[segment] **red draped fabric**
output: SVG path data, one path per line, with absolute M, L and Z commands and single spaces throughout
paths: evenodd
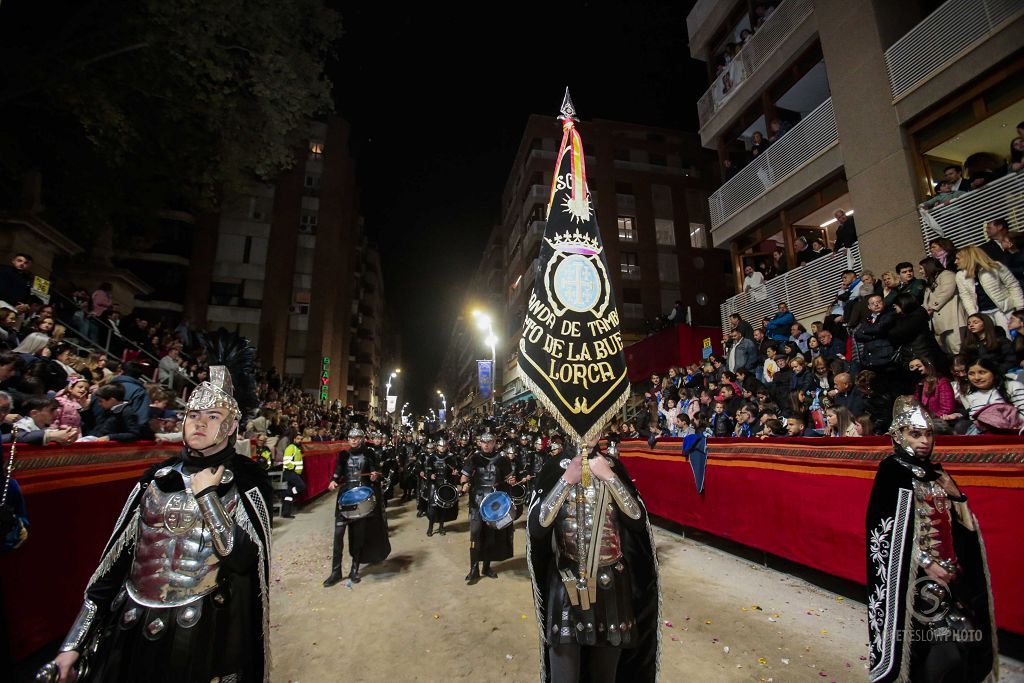
M 305 502 L 325 492 L 332 479 L 338 453 L 347 446 L 345 440 L 336 442 L 307 442 L 302 445 L 303 457 L 303 472 L 302 476 L 308 488 L 300 498 L 298 502 Z
M 710 439 L 704 492 L 698 495 L 688 460 L 681 452 L 681 439 L 662 439 L 652 450 L 644 440 L 623 442 L 620 454 L 651 513 L 789 559 L 839 577 L 865 583 L 865 517 L 868 498 L 879 461 L 892 452 L 891 440 L 882 437 L 819 439 Z M 1024 552 L 1020 552 L 1020 512 L 1024 507 L 1024 443 L 1017 437 L 939 437 L 934 456 L 962 487 L 980 524 L 987 550 L 997 622 L 1000 627 L 1024 635 Z
M 722 333 L 721 329 L 708 327 L 693 327 L 683 324 L 673 325 L 642 340 L 625 347 L 624 351 L 627 361 L 628 377 L 631 382 L 641 382 L 647 379 L 654 373 L 663 375 L 670 366 L 680 367 L 690 363 L 699 362 L 702 357 L 703 339 L 710 338 L 715 352 L 720 354 Z

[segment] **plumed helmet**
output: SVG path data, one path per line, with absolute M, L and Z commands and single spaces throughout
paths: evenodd
M 362 429 L 357 426 L 351 428 L 348 433 L 348 438 L 365 438 L 366 434 Z

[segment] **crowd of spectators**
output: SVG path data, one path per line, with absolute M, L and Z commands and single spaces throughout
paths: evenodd
M 655 374 L 643 392 L 644 405 L 634 425 L 626 427 L 644 436 L 703 434 L 710 436 L 858 436 L 884 433 L 890 424 L 892 405 L 898 396 L 913 395 L 933 414 L 941 432 L 963 434 L 1024 432 L 1024 302 L 1024 243 L 1003 218 L 986 223 L 987 243 L 957 249 L 949 240 L 938 238 L 929 245 L 930 255 L 916 265 L 903 261 L 877 279 L 871 271 L 844 271 L 831 309 L 807 330 L 781 302 L 776 313 L 754 324 L 733 313 L 724 354 L 684 368 L 670 368 L 664 376 Z
M 137 313 L 122 318 L 110 283 L 102 283 L 92 292 L 72 287 L 70 296 L 33 291 L 32 256 L 19 252 L 0 271 L 0 426 L 5 444 L 17 428 L 19 442 L 45 445 L 92 441 L 128 441 L 180 438 L 182 407 L 190 389 L 207 378 L 208 370 L 202 332 L 194 329 L 184 320 L 176 324 Z M 245 424 L 245 436 L 269 438 L 272 445 L 280 440 L 283 448 L 298 435 L 321 441 L 342 439 L 354 419 L 366 426 L 367 418 L 337 403 L 322 406 L 293 382 L 282 379 L 273 368 L 259 371 L 258 386 L 263 406 L 260 413 Z

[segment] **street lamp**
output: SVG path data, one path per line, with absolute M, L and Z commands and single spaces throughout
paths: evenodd
M 491 368 L 492 378 L 491 376 L 492 385 L 491 389 L 493 406 L 492 413 L 496 414 L 497 397 L 494 377 L 496 372 L 496 346 L 498 339 L 493 329 L 491 315 L 475 309 L 472 314 L 476 322 L 478 329 L 486 333 L 484 343 L 491 348 L 492 364 Z
M 387 381 L 385 385 L 386 386 L 384 406 L 384 414 L 387 415 L 387 399 L 389 396 L 392 380 L 398 376 L 401 372 L 401 368 L 397 368 L 390 373 Z

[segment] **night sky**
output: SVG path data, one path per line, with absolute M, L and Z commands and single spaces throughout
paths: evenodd
M 445 10 L 441 4 L 413 6 L 386 3 L 338 2 L 346 32 L 331 72 L 338 112 L 352 123 L 362 213 L 371 239 L 381 248 L 386 297 L 402 333 L 402 378 L 397 389 L 418 413 L 432 406 L 436 378 L 454 322 L 492 226 L 500 221 L 501 195 L 529 114 L 550 114 L 554 131 L 564 88 L 568 85 L 582 119 L 603 118 L 696 131 L 696 100 L 706 87 L 705 66 L 689 58 L 685 19 L 693 2 L 630 2 L 511 4 L 501 15 L 493 12 L 502 5 L 476 5 L 487 18 Z

